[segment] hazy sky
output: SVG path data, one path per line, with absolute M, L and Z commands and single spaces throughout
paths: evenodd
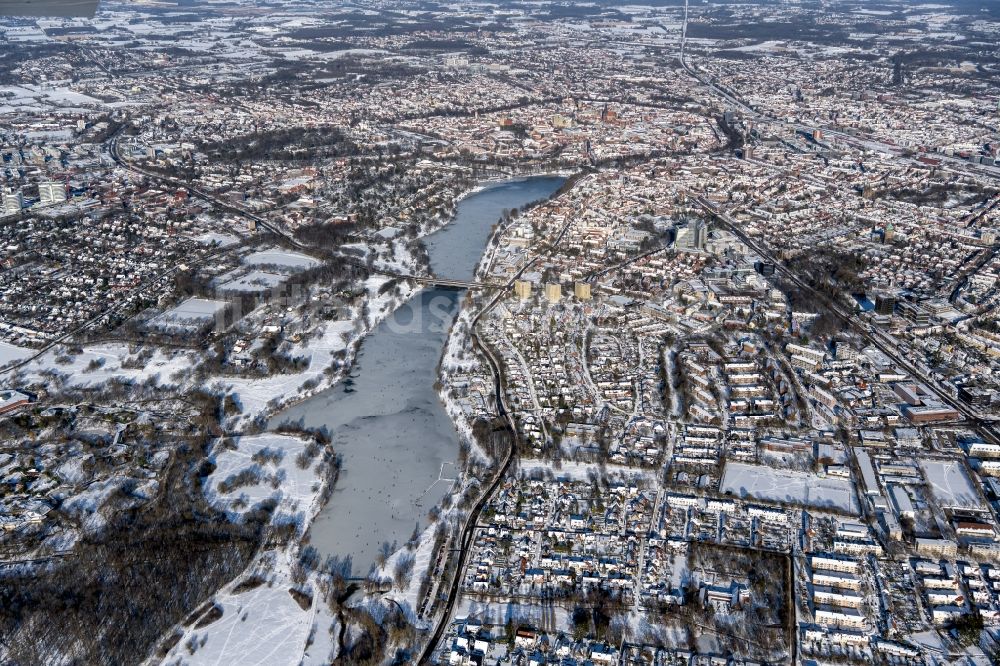
M 0 0 L 0 16 L 22 16 L 41 17 L 45 16 L 64 17 L 92 17 L 95 13 L 99 0 Z

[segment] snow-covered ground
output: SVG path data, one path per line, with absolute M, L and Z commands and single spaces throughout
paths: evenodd
M 225 309 L 227 302 L 200 298 L 189 298 L 171 309 L 164 312 L 150 320 L 150 326 L 163 330 L 182 332 L 187 331 L 197 331 L 199 327 L 206 325 L 219 313 Z
M 595 463 L 572 461 L 561 461 L 559 467 L 555 468 L 550 462 L 536 459 L 518 461 L 518 470 L 522 476 L 529 477 L 535 474 L 553 474 L 556 479 L 587 480 L 595 476 L 599 477 L 606 474 L 612 474 L 619 478 L 639 481 L 649 484 L 654 484 L 657 480 L 657 474 L 651 470 L 643 470 L 617 464 L 608 464 L 601 466 Z
M 13 345 L 6 342 L 0 341 L 0 367 L 22 360 L 31 356 L 35 351 L 28 348 L 24 348 Z
M 99 386 L 115 377 L 138 382 L 154 379 L 157 384 L 164 385 L 175 383 L 172 376 L 193 366 L 200 355 L 190 351 L 176 352 L 157 349 L 147 363 L 138 368 L 123 368 L 121 364 L 130 357 L 129 345 L 122 343 L 104 343 L 84 346 L 82 353 L 68 357 L 68 362 L 62 363 L 56 361 L 57 357 L 61 357 L 62 350 L 58 348 L 51 350 L 26 366 L 23 370 L 25 380 L 29 383 L 42 380 L 42 372 L 53 371 L 62 374 L 69 385 L 78 387 Z
M 64 513 L 77 519 L 85 533 L 95 534 L 101 531 L 105 525 L 106 519 L 99 510 L 125 483 L 126 477 L 113 477 L 106 480 L 94 483 L 64 503 L 61 508 Z
M 739 497 L 753 497 L 758 499 L 822 507 L 832 507 L 859 514 L 859 506 L 851 481 L 840 477 L 821 477 L 811 473 L 729 461 L 726 465 L 720 489 Z
M 276 287 L 283 283 L 287 279 L 285 275 L 262 270 L 252 270 L 244 274 L 242 269 L 236 269 L 218 278 L 219 289 L 224 292 L 253 292 L 260 293 Z
M 422 272 L 413 256 L 407 249 L 405 240 L 395 239 L 387 245 L 386 256 L 379 252 L 374 261 L 375 270 L 386 271 L 390 273 L 415 274 Z
M 454 615 L 455 620 L 469 618 L 478 620 L 486 624 L 502 627 L 509 619 L 532 626 L 541 627 L 551 627 L 557 630 L 571 627 L 571 610 L 563 607 L 551 604 L 531 603 L 518 603 L 482 602 L 466 597 L 461 597 L 455 608 Z
M 102 106 L 102 101 L 71 90 L 67 87 L 44 85 L 25 84 L 21 85 L 0 86 L 0 99 L 4 99 L 4 103 L 0 110 L 0 114 L 15 111 L 22 112 L 31 109 L 41 112 L 49 112 L 51 107 Z
M 392 580 L 397 568 L 408 568 L 411 572 L 409 579 L 403 587 L 395 586 L 382 597 L 396 601 L 409 620 L 419 627 L 423 624 L 416 616 L 418 610 L 420 585 L 433 563 L 435 538 L 441 522 L 435 522 L 425 527 L 412 551 L 408 546 L 399 549 L 388 558 L 384 566 L 375 572 L 374 577 L 383 580 Z
M 182 628 L 183 636 L 163 662 L 172 664 L 245 664 L 263 666 L 329 662 L 336 643 L 336 619 L 318 593 L 318 574 L 308 574 L 304 582 L 295 583 L 292 570 L 300 546 L 295 539 L 287 548 L 261 554 L 253 566 L 217 594 L 212 602 L 222 613 L 221 617 L 199 628 L 197 620 Z M 210 460 L 217 466 L 205 481 L 205 496 L 216 506 L 237 518 L 266 499 L 278 502 L 271 519 L 272 524 L 295 523 L 301 536 L 320 508 L 325 487 L 330 481 L 330 470 L 321 453 L 303 465 L 298 462 L 309 442 L 305 437 L 264 432 L 264 434 L 235 438 L 235 449 L 216 441 Z M 293 588 L 308 605 L 304 609 L 292 594 Z M 257 479 L 245 485 L 233 484 L 243 475 L 244 480 Z
M 452 325 L 442 358 L 440 375 L 441 387 L 438 393 L 447 413 L 455 425 L 462 440 L 469 444 L 471 452 L 479 459 L 488 463 L 490 458 L 475 441 L 472 430 L 474 415 L 467 414 L 459 402 L 449 397 L 450 377 L 458 372 L 471 373 L 481 369 L 481 362 L 476 355 L 470 353 L 471 343 L 471 321 L 474 313 L 463 306 Z
M 206 496 L 213 505 L 230 514 L 235 520 L 265 500 L 272 499 L 278 502 L 272 517 L 272 523 L 279 524 L 294 522 L 303 531 L 320 507 L 321 490 L 326 482 L 326 468 L 322 457 L 300 461 L 298 456 L 303 455 L 309 442 L 302 437 L 272 433 L 234 438 L 236 449 L 227 448 L 217 441 L 209 460 L 217 466 L 205 481 Z M 246 478 L 253 476 L 257 482 L 243 485 L 236 482 L 240 477 Z
M 217 244 L 221 247 L 226 247 L 235 244 L 239 242 L 239 238 L 234 235 L 215 232 L 207 232 L 192 239 L 198 242 L 207 245 Z
M 254 572 L 249 572 L 221 590 L 214 598 L 214 605 L 223 612 L 221 617 L 199 629 L 196 621 L 182 629 L 184 635 L 163 661 L 164 664 L 206 665 L 219 666 L 234 664 L 245 666 L 295 666 L 299 664 L 327 664 L 335 657 L 336 636 L 339 631 L 337 620 L 317 592 L 314 579 L 298 586 L 293 582 L 287 553 L 271 551 L 263 554 Z M 305 595 L 308 605 L 304 610 L 291 594 L 292 588 Z M 261 581 L 259 585 L 248 590 L 248 581 Z
M 943 507 L 956 507 L 969 508 L 980 505 L 979 497 L 974 490 L 961 462 L 956 460 L 945 460 L 923 459 L 921 465 L 933 493 Z
M 243 263 L 247 265 L 263 266 L 268 265 L 278 266 L 298 270 L 304 270 L 318 266 L 321 262 L 313 257 L 301 253 L 275 248 L 256 251 L 244 259 Z

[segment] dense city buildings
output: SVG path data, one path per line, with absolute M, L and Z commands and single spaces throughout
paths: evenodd
M 221 0 L 213 3 L 105 1 L 54 10 L 40 3 L 0 18 L 0 656 L 2 664 L 366 664 L 698 666 L 737 664 L 988 664 L 1000 657 L 1000 10 L 989 3 L 748 2 L 586 3 L 522 0 L 482 3 Z

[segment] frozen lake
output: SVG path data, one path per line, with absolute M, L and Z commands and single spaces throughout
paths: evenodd
M 540 176 L 532 178 L 517 179 L 489 185 L 458 203 L 454 222 L 425 239 L 433 271 L 439 276 L 465 280 L 471 279 L 481 256 L 490 237 L 493 226 L 498 222 L 504 209 L 521 208 L 526 204 L 551 196 L 566 179 L 559 176 Z
M 322 555 L 351 556 L 355 576 L 366 576 L 383 541 L 405 543 L 418 523 L 425 526 L 429 510 L 447 494 L 453 477 L 459 438 L 433 387 L 437 377 L 437 367 L 451 323 L 458 309 L 462 291 L 432 289 L 422 291 L 402 306 L 363 341 L 349 379 L 274 417 L 272 425 L 291 420 L 312 427 L 326 426 L 344 465 L 332 496 L 311 526 L 311 543 Z M 426 240 L 434 272 L 443 277 L 466 279 L 472 276 L 492 229 L 503 211 L 552 195 L 565 179 L 546 176 L 492 184 L 459 202 L 455 221 Z

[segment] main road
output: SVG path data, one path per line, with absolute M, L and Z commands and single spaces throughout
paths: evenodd
M 747 234 L 736 221 L 716 204 L 702 197 L 698 197 L 697 202 L 704 210 L 718 219 L 748 247 L 765 260 L 773 264 L 777 272 L 810 295 L 858 333 L 864 339 L 877 348 L 899 366 L 921 381 L 944 403 L 952 407 L 971 423 L 983 438 L 991 443 L 1000 444 L 1000 437 L 996 433 L 990 420 L 952 396 L 950 391 L 910 361 L 900 352 L 894 339 L 872 325 L 862 321 L 855 313 L 849 311 L 840 303 L 816 290 L 778 260 L 758 242 Z
M 111 316 L 119 313 L 130 305 L 132 297 L 158 286 L 181 270 L 185 264 L 176 264 L 145 280 L 131 289 L 114 304 L 75 327 L 51 339 L 30 356 L 0 369 L 0 376 L 7 375 L 29 364 L 60 344 L 68 342 Z M 224 201 L 178 180 L 140 168 L 121 158 L 118 146 L 118 134 L 109 141 L 108 147 L 110 156 L 120 167 L 164 184 L 187 189 L 192 195 L 224 210 L 253 221 L 258 225 L 285 239 L 297 248 L 305 250 L 309 247 L 299 241 L 288 231 L 280 228 L 259 215 Z M 371 270 L 373 274 L 399 279 L 408 280 L 427 286 L 473 289 L 490 289 L 507 285 L 492 282 L 466 281 L 439 278 L 433 275 L 421 275 L 381 270 Z M 205 256 L 201 261 L 205 262 L 234 250 L 233 246 L 219 248 Z M 352 258 L 344 256 L 344 262 L 355 262 Z
M 185 188 L 192 196 L 208 202 L 221 209 L 249 220 L 275 234 L 281 236 L 294 246 L 301 249 L 305 249 L 306 245 L 297 240 L 289 231 L 276 225 L 265 218 L 244 208 L 218 198 L 178 179 L 160 174 L 144 169 L 121 157 L 119 146 L 120 134 L 116 133 L 108 142 L 108 150 L 112 159 L 118 166 L 156 181 L 178 188 Z
M 861 320 L 852 312 L 847 311 L 843 305 L 823 295 L 802 280 L 744 232 L 739 224 L 717 205 L 700 196 L 697 203 L 719 219 L 745 244 L 764 259 L 770 261 L 782 275 L 826 305 L 828 309 L 896 363 L 926 384 L 942 402 L 949 405 L 975 426 L 976 431 L 986 440 L 1000 445 L 1000 438 L 995 431 L 992 419 L 979 413 L 951 396 L 951 392 L 900 353 L 895 340 L 884 332 Z M 688 2 L 685 0 L 679 59 L 682 66 L 689 74 L 717 95 L 754 118 L 798 129 L 805 129 L 798 124 L 780 120 L 758 112 L 730 93 L 704 77 L 691 66 L 686 56 L 688 17 Z M 850 144 L 868 148 L 875 148 L 909 161 L 913 160 L 898 154 L 899 147 L 869 139 L 864 139 L 833 129 L 818 127 L 823 131 Z M 1000 169 L 945 156 L 935 155 L 938 159 L 994 177 L 1000 177 Z M 996 198 L 981 214 L 984 214 L 1000 203 L 1000 198 Z M 986 256 L 991 257 L 996 251 L 995 246 Z M 969 224 L 977 219 L 974 215 Z
M 133 297 L 160 284 L 180 271 L 184 264 L 177 264 L 145 280 L 131 289 L 114 304 L 72 329 L 53 338 L 31 355 L 0 370 L 0 376 L 9 374 L 39 358 L 56 346 L 70 340 L 111 316 L 119 313 L 130 305 Z M 277 234 L 281 232 L 260 217 L 242 209 L 234 207 L 207 194 L 191 188 L 187 185 L 166 177 L 140 169 L 121 159 L 118 150 L 118 133 L 110 139 L 108 146 L 110 156 L 121 167 L 161 182 L 165 182 L 178 187 L 185 187 L 196 196 L 216 205 L 253 220 Z M 217 249 L 204 257 L 202 261 L 207 261 L 233 249 L 230 247 Z M 281 234 L 300 247 L 300 243 L 286 234 Z
M 210 194 L 178 179 L 142 168 L 123 158 L 120 153 L 119 138 L 117 134 L 108 142 L 108 151 L 114 162 L 122 168 L 160 183 L 177 188 L 184 188 L 193 196 L 209 203 L 216 207 L 253 222 L 258 226 L 284 239 L 298 249 L 307 251 L 310 247 L 299 240 L 288 230 L 260 215 Z M 428 286 L 474 289 L 499 287 L 500 284 L 487 281 L 469 281 L 441 278 L 431 275 L 419 275 L 394 271 L 371 269 L 373 274 L 400 279 L 410 280 Z M 344 255 L 342 261 L 368 267 L 362 262 Z
M 679 55 L 680 64 L 687 73 L 708 88 L 714 93 L 747 115 L 758 120 L 777 124 L 793 130 L 811 131 L 817 129 L 850 145 L 860 148 L 884 152 L 906 160 L 912 164 L 918 164 L 917 159 L 901 155 L 901 147 L 875 139 L 859 137 L 834 128 L 819 125 L 815 126 L 807 126 L 801 123 L 785 121 L 768 114 L 760 112 L 748 105 L 731 92 L 722 88 L 692 67 L 686 56 L 686 48 L 688 21 L 688 2 L 685 0 Z M 935 153 L 932 158 L 945 162 L 958 169 L 975 172 L 994 178 L 1000 178 L 1000 167 L 971 162 L 960 158 Z M 666 29 L 661 23 L 660 28 Z
M 507 475 L 515 459 L 520 437 L 516 422 L 507 405 L 502 366 L 489 346 L 480 339 L 477 326 L 482 317 L 492 311 L 523 273 L 536 263 L 541 255 L 537 254 L 522 264 L 518 270 L 473 318 L 471 324 L 473 344 L 482 351 L 488 362 L 493 375 L 498 413 L 505 419 L 512 436 L 510 447 L 491 480 L 467 515 L 462 528 L 457 551 L 458 557 L 453 578 L 450 584 L 446 603 L 432 635 L 424 646 L 417 663 L 422 664 L 428 663 L 451 620 L 452 613 L 459 597 L 461 584 L 477 523 L 484 507 Z M 574 219 L 571 215 L 549 247 L 550 250 L 564 238 Z

